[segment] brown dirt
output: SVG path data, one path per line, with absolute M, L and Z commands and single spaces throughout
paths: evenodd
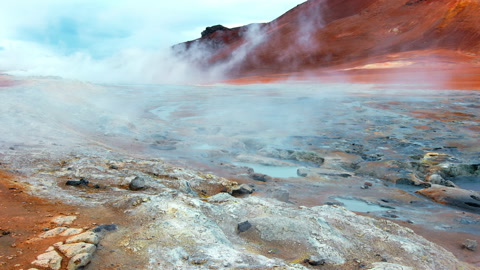
M 59 215 L 73 215 L 79 218 L 69 227 L 76 228 L 91 228 L 101 224 L 108 224 L 115 220 L 115 214 L 103 208 L 94 209 L 70 205 L 38 198 L 27 194 L 25 187 L 22 187 L 16 180 L 18 176 L 0 170 L 0 208 L 1 212 L 0 219 L 0 268 L 7 270 L 28 269 L 33 267 L 30 263 L 35 260 L 36 256 L 42 254 L 51 245 L 57 242 L 64 240 L 65 237 L 61 238 L 52 238 L 37 240 L 33 240 L 47 228 L 52 229 L 57 225 L 51 223 L 52 218 Z

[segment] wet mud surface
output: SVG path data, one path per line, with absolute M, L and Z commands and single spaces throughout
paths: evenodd
M 478 253 L 464 249 L 462 243 L 467 239 L 480 241 L 480 202 L 477 198 L 480 184 L 480 117 L 479 113 L 480 92 L 452 90 L 413 90 L 408 87 L 381 89 L 376 85 L 338 84 L 293 84 L 237 86 L 99 86 L 47 80 L 30 82 L 29 86 L 6 87 L 2 93 L 2 114 L 11 116 L 0 123 L 10 128 L 0 140 L 0 168 L 10 173 L 2 174 L 2 206 L 5 212 L 0 230 L 13 232 L 0 238 L 2 253 L 1 263 L 11 266 L 31 260 L 34 252 L 23 247 L 23 261 L 7 260 L 18 251 L 10 245 L 42 230 L 52 215 L 77 213 L 79 227 L 92 227 L 92 223 L 101 224 L 134 222 L 112 210 L 112 198 L 122 196 L 129 190 L 126 182 L 114 182 L 108 175 L 113 174 L 125 178 L 124 169 L 137 170 L 151 177 L 165 181 L 164 186 L 177 185 L 170 174 L 148 171 L 143 163 L 128 162 L 129 158 L 159 158 L 177 166 L 199 171 L 206 180 L 216 175 L 253 187 L 252 196 L 271 198 L 297 206 L 341 205 L 362 215 L 389 220 L 412 229 L 429 240 L 442 246 L 462 260 L 479 267 Z M 115 270 L 115 263 L 109 255 L 110 248 L 98 252 L 91 265 L 109 265 Z M 214 186 L 193 191 L 206 197 L 222 192 L 221 188 Z M 433 190 L 455 189 L 455 196 L 440 200 Z M 87 185 L 65 186 L 66 181 L 81 181 L 82 176 L 89 181 Z M 92 212 L 82 201 L 98 206 Z M 20 179 L 18 187 L 9 185 L 14 179 Z M 25 193 L 37 195 L 44 199 L 25 197 Z M 121 242 L 113 236 L 104 243 Z M 99 158 L 106 160 L 103 164 L 92 161 Z M 14 225 L 26 232 L 15 232 Z M 189 190 L 189 185 L 174 188 Z M 20 99 L 20 106 L 12 104 Z M 82 170 L 86 163 L 90 170 Z

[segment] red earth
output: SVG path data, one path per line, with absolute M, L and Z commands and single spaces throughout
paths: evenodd
M 292 80 L 306 80 L 395 83 L 399 82 L 420 83 L 431 82 L 435 88 L 473 89 L 480 90 L 480 15 L 480 1 L 473 0 L 310 0 L 292 9 L 270 23 L 245 26 L 228 30 L 219 30 L 196 40 L 185 43 L 185 49 L 201 48 L 202 54 L 201 61 L 192 59 L 205 70 L 222 65 L 229 83 L 247 83 L 268 82 L 288 79 Z

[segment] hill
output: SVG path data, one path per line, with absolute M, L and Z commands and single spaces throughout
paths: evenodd
M 265 24 L 254 24 L 230 29 L 220 26 L 215 26 L 205 30 L 201 38 L 174 47 L 177 53 L 199 65 L 202 69 L 221 74 L 223 78 L 232 79 L 255 76 L 264 78 L 289 77 L 331 77 L 330 75 L 362 78 L 368 73 L 377 79 L 385 77 L 385 69 L 398 74 L 387 76 L 391 81 L 406 76 L 405 71 L 418 75 L 418 70 L 435 74 L 440 78 L 445 69 L 454 70 L 448 73 L 459 81 L 455 76 L 460 76 L 465 80 L 478 83 L 480 57 L 480 2 L 475 0 L 332 0 L 310 0 L 292 9 L 273 21 Z

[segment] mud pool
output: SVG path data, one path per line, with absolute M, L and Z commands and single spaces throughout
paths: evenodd
M 299 206 L 317 206 L 327 204 L 343 205 L 350 210 L 408 225 L 420 226 L 432 234 L 453 233 L 464 233 L 477 240 L 480 236 L 480 203 L 474 195 L 463 205 L 463 196 L 454 198 L 456 203 L 440 203 L 438 198 L 428 198 L 415 192 L 433 186 L 453 186 L 458 190 L 474 192 L 480 190 L 480 92 L 471 91 L 414 89 L 409 85 L 386 89 L 377 85 L 341 84 L 281 84 L 240 86 L 224 85 L 179 86 L 175 85 L 95 85 L 81 82 L 39 78 L 27 80 L 16 86 L 0 88 L 0 124 L 2 131 L 0 138 L 0 159 L 2 166 L 21 171 L 32 160 L 67 155 L 104 156 L 115 152 L 134 158 L 159 158 L 176 165 L 248 184 L 255 190 L 252 196 L 275 198 Z

